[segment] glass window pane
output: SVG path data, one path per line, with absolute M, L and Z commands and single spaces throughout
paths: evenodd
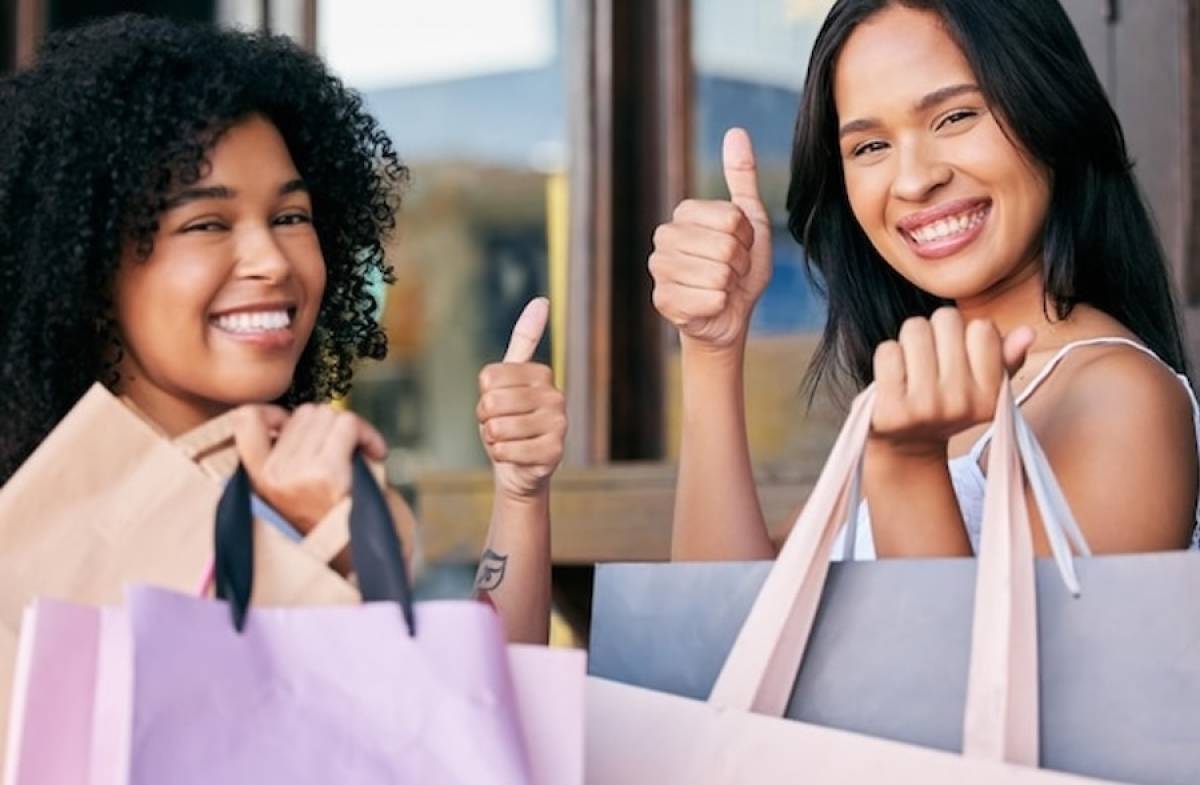
M 388 468 L 394 481 L 408 482 L 420 469 L 485 466 L 475 420 L 478 370 L 503 355 L 511 327 L 527 300 L 564 282 L 566 214 L 565 95 L 562 60 L 562 4 L 557 0 L 462 0 L 374 2 L 370 0 L 340 0 L 319 4 L 318 43 L 321 55 L 348 84 L 360 90 L 412 172 L 389 257 L 398 281 L 387 292 L 382 317 L 391 344 L 388 360 L 365 364 L 357 375 L 351 405 L 381 427 L 394 451 Z M 539 360 L 550 360 L 550 339 L 540 349 Z
M 757 460 L 789 459 L 827 443 L 834 418 L 824 416 L 822 406 L 809 413 L 801 389 L 802 378 L 824 320 L 824 304 L 808 281 L 803 253 L 787 231 L 785 205 L 793 129 L 811 46 L 833 0 L 749 0 L 735 4 L 719 0 L 692 0 L 693 122 L 690 193 L 698 198 L 728 199 L 721 166 L 721 141 L 727 128 L 741 126 L 749 131 L 756 151 L 761 195 L 773 221 L 773 279 L 755 309 L 746 359 L 747 414 L 753 457 Z M 677 453 L 679 424 L 678 351 L 668 356 L 668 445 Z

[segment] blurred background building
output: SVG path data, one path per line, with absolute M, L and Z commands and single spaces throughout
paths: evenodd
M 184 0 L 5 0 L 0 17 L 0 69 L 28 63 L 44 33 L 124 10 L 285 33 L 322 56 L 348 84 L 359 89 L 414 174 L 389 256 L 399 280 L 387 293 L 382 318 L 392 343 L 388 360 L 362 367 L 349 403 L 383 429 L 392 447 L 389 477 L 413 498 L 424 523 L 426 550 L 443 575 L 465 575 L 483 543 L 491 486 L 474 419 L 477 370 L 502 355 L 513 320 L 530 296 L 549 293 L 553 303 L 551 334 L 540 350 L 567 393 L 571 426 L 567 463 L 555 483 L 554 540 L 559 607 L 575 622 L 587 618 L 589 564 L 599 560 L 664 558 L 667 554 L 679 420 L 677 341 L 652 310 L 646 262 L 653 229 L 684 196 L 725 197 L 719 143 L 726 127 L 748 127 L 758 149 L 763 195 L 775 222 L 775 275 L 755 317 L 748 358 L 747 393 L 751 438 L 768 519 L 784 525 L 814 477 L 839 420 L 837 408 L 821 397 L 810 410 L 799 385 L 823 319 L 823 307 L 805 273 L 803 251 L 787 236 L 784 206 L 792 130 L 811 45 L 831 0 Z M 1200 240 L 1200 0 L 1063 0 L 1123 121 L 1139 177 L 1160 226 L 1182 301 L 1189 307 L 1193 357 L 1200 354 Z

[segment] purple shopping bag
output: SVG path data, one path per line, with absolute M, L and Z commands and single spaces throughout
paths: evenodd
M 133 656 L 133 686 L 130 711 L 130 782 L 135 784 L 288 783 L 527 783 L 529 778 L 499 619 L 489 608 L 473 602 L 423 603 L 415 609 L 419 635 L 410 637 L 395 605 L 386 602 L 344 607 L 253 609 L 240 635 L 230 626 L 228 609 L 222 604 L 148 588 L 132 588 L 127 600 Z
M 194 757 L 220 743 L 219 756 L 237 746 L 253 765 L 261 740 L 255 733 L 232 737 L 203 737 L 203 729 L 213 718 L 210 709 L 223 704 L 218 720 L 245 701 L 224 669 L 203 661 L 200 679 L 183 672 L 173 685 L 168 678 L 173 668 L 190 667 L 212 650 L 194 650 L 182 659 L 175 650 L 192 646 L 204 633 L 170 637 L 177 626 L 186 625 L 198 609 L 218 638 L 226 638 L 227 611 L 219 604 L 150 589 L 134 589 L 128 606 L 103 609 L 44 599 L 37 600 L 25 613 L 10 729 L 5 785 L 123 785 L 168 776 L 171 783 L 221 776 L 223 781 L 273 781 L 286 773 L 277 768 L 270 777 L 244 772 L 218 772 L 205 761 L 200 766 L 170 758 L 167 751 L 186 747 Z M 502 712 L 494 716 L 503 735 L 519 727 L 526 739 L 531 785 L 582 785 L 584 652 L 511 644 L 507 648 L 518 722 Z M 462 630 L 475 624 L 479 611 L 492 612 L 474 603 L 430 603 L 416 606 L 422 638 L 449 640 L 461 658 Z M 487 753 L 476 744 L 475 720 L 454 709 L 468 690 L 450 675 L 453 695 L 448 711 L 463 722 L 448 733 L 439 729 L 435 753 L 449 749 L 457 758 L 455 765 L 488 764 Z M 356 761 L 348 774 L 357 782 L 386 781 L 470 782 L 477 772 L 454 772 L 465 780 L 423 775 L 420 780 L 391 779 L 392 773 L 361 773 L 362 764 Z M 210 678 L 220 683 L 215 694 L 202 696 L 207 709 L 188 713 L 185 706 Z M 248 694 L 278 693 L 279 677 L 271 675 L 254 683 Z M 139 640 L 159 647 L 160 661 L 133 655 Z M 168 684 L 151 689 L 135 680 L 135 662 L 141 665 L 136 671 Z M 157 728 L 146 726 L 151 711 L 170 713 Z M 316 781 L 324 774 L 314 768 L 293 782 Z M 287 656 L 279 638 L 266 657 Z M 453 747 L 467 734 L 470 746 L 460 752 Z M 413 756 L 398 740 L 393 754 Z M 313 749 L 319 756 L 329 740 L 322 737 Z M 299 626 L 308 625 L 307 612 L 297 611 Z M 327 769 L 334 763 L 327 753 L 319 763 Z M 362 730 L 370 721 L 356 716 L 354 723 Z M 489 647 L 487 632 L 479 636 L 483 648 Z M 274 626 L 269 613 L 260 627 Z M 323 723 L 328 715 L 322 705 L 318 716 Z M 301 732 L 320 735 L 316 725 Z M 141 735 L 134 741 L 135 715 Z M 263 611 L 256 609 L 250 619 L 258 620 Z M 170 773 L 163 776 L 155 766 L 165 767 Z M 158 614 L 170 617 L 161 626 Z M 134 617 L 142 635 L 134 633 Z

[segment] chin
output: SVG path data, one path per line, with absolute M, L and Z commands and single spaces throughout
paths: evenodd
M 285 394 L 291 385 L 291 380 L 287 379 L 284 383 L 275 380 L 227 385 L 222 387 L 222 394 L 214 397 L 232 408 L 239 406 L 251 404 L 272 404 Z

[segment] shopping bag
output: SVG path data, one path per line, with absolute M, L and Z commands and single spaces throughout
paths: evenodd
M 948 782 L 1077 782 L 1085 780 L 1045 769 L 1046 715 L 1061 723 L 1063 707 L 1049 705 L 1063 668 L 1040 671 L 1032 546 L 1022 480 L 1022 465 L 1032 481 L 1057 559 L 1043 568 L 1042 597 L 1054 592 L 1063 604 L 1091 602 L 1094 560 L 1071 561 L 1068 540 L 1084 549 L 1049 467 L 1005 389 L 999 401 L 980 558 L 829 565 L 828 554 L 849 512 L 857 506 L 857 479 L 870 421 L 871 391 L 859 397 L 799 520 L 774 564 L 613 565 L 598 568 L 591 643 L 587 730 L 589 782 L 606 783 L 657 777 L 706 783 L 783 781 L 803 775 L 806 782 L 903 781 Z M 1076 771 L 1117 780 L 1143 781 L 1142 771 L 1109 764 L 1124 754 L 1079 742 L 1093 757 Z M 1178 576 L 1193 555 L 1167 554 Z M 1062 618 L 1042 613 L 1042 631 Z M 1174 738 L 1194 732 L 1194 724 L 1173 729 Z M 1103 671 L 1081 659 L 1074 667 Z M 1093 693 L 1108 686 L 1093 682 Z
M 150 587 L 130 588 L 125 606 L 100 609 L 41 598 L 28 609 L 22 636 L 6 775 L 8 785 L 111 785 L 148 782 L 532 782 L 581 782 L 583 653 L 505 646 L 499 619 L 489 607 L 472 601 L 411 604 L 400 549 L 385 504 L 363 463 L 357 460 L 349 526 L 366 605 L 246 610 L 246 595 L 234 589 L 252 583 L 253 539 L 239 537 L 236 528 L 248 525 L 248 488 L 230 482 L 217 520 L 218 590 L 233 597 L 227 604 Z M 557 724 L 562 738 L 526 745 L 522 728 L 545 729 Z M 82 718 L 65 726 L 54 718 L 66 713 Z

